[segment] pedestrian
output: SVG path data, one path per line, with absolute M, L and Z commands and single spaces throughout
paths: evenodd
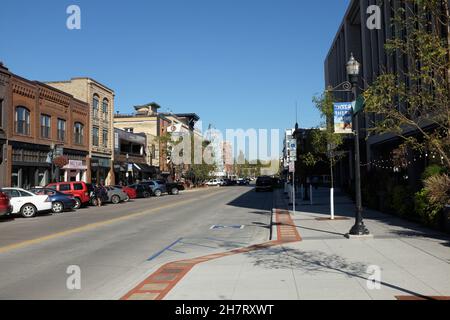
M 97 206 L 100 207 L 102 206 L 102 202 L 101 187 L 99 184 L 97 184 L 94 189 L 94 194 L 97 202 Z

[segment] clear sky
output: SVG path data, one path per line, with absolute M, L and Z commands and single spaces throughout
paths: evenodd
M 116 91 L 116 111 L 131 112 L 134 105 L 155 101 L 163 107 L 162 111 L 196 112 L 207 126 L 210 122 L 221 131 L 227 128 L 274 128 L 285 129 L 295 124 L 295 102 L 299 104 L 299 122 L 302 127 L 317 126 L 321 121 L 311 102 L 312 97 L 324 89 L 323 62 L 350 0 L 134 0 L 122 1 L 86 0 L 82 1 L 50 0 L 31 1 L 15 0 L 1 0 L 0 21 L 0 58 L 12 72 L 33 80 L 45 81 L 64 80 L 79 76 L 88 76 L 101 82 Z M 81 30 L 67 30 L 66 25 L 66 9 L 71 3 L 81 7 Z

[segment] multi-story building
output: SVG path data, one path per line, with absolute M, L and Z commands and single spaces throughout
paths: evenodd
M 73 95 L 74 97 L 90 104 L 90 130 L 89 143 L 90 147 L 89 164 L 90 173 L 88 180 L 93 183 L 101 183 L 110 184 L 115 181 L 113 164 L 114 158 L 113 142 L 114 136 L 114 102 L 115 94 L 113 90 L 102 84 L 90 78 L 73 78 L 67 81 L 48 82 L 48 85 L 56 88 Z
M 123 183 L 130 184 L 147 179 L 153 178 L 156 173 L 155 168 L 147 165 L 147 159 L 145 151 L 147 146 L 145 133 L 132 133 L 116 128 L 114 130 L 115 134 L 114 145 L 115 154 L 114 159 L 115 183 L 118 184 Z
M 352 54 L 361 64 L 361 72 L 358 86 L 364 90 L 374 82 L 381 73 L 388 72 L 399 74 L 406 74 L 410 64 L 418 63 L 415 59 L 396 52 L 389 55 L 385 49 L 386 42 L 394 37 L 397 31 L 392 21 L 393 15 L 398 9 L 405 8 L 406 2 L 399 0 L 384 1 L 379 3 L 372 0 L 352 0 L 347 10 L 329 51 L 325 61 L 325 87 L 335 87 L 347 80 L 346 64 Z M 359 117 L 361 156 L 361 162 L 369 165 L 363 166 L 363 173 L 372 169 L 370 164 L 373 160 L 389 158 L 391 152 L 402 142 L 400 138 L 389 134 L 381 135 L 369 134 L 368 130 L 377 120 L 376 115 L 367 113 Z M 354 155 L 353 138 L 351 137 L 345 141 L 344 148 L 348 155 L 340 161 L 336 168 L 338 180 L 342 186 L 350 186 L 354 177 Z M 420 179 L 420 175 L 426 165 L 426 158 L 421 161 L 414 161 L 411 157 L 407 170 L 410 186 L 414 188 L 418 186 Z M 368 28 L 366 23 L 369 17 L 367 10 L 370 5 L 379 5 L 381 9 L 381 23 L 380 28 Z M 349 101 L 353 100 L 350 92 L 335 92 L 335 97 L 340 100 Z M 410 8 L 404 11 L 409 15 L 417 9 Z
M 136 133 L 142 133 L 146 135 L 147 143 L 147 154 L 148 160 L 147 164 L 158 169 L 158 175 L 165 177 L 171 177 L 178 180 L 187 168 L 183 167 L 178 171 L 171 165 L 169 145 L 164 138 L 168 134 L 174 134 L 181 133 L 185 131 L 191 131 L 197 136 L 198 134 L 194 127 L 199 118 L 196 114 L 185 114 L 159 113 L 160 106 L 155 102 L 135 107 L 136 112 L 132 114 L 116 114 L 114 117 L 114 126 L 125 131 Z
M 9 93 L 10 79 L 11 75 L 6 67 L 0 61 L 0 186 L 8 185 L 9 179 L 6 173 L 7 173 L 7 129 L 6 131 L 7 124 L 8 114 L 10 110 L 9 97 Z
M 10 178 L 5 180 L 4 185 L 28 188 L 34 186 L 43 186 L 52 181 L 87 181 L 88 172 L 87 167 L 89 148 L 88 138 L 90 134 L 89 125 L 89 108 L 88 104 L 76 99 L 71 95 L 42 83 L 25 79 L 11 73 L 9 89 L 7 91 L 7 104 L 3 106 L 8 111 L 5 121 L 9 124 L 6 128 L 7 145 L 6 150 L 6 176 Z M 58 157 L 64 158 L 65 166 L 58 167 L 53 161 Z

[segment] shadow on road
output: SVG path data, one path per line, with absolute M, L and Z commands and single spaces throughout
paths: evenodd
M 254 187 L 249 186 L 249 191 L 243 194 L 237 198 L 227 204 L 227 205 L 236 207 L 245 208 L 257 210 L 250 212 L 256 214 L 269 214 L 273 208 L 273 199 L 274 195 L 272 192 L 256 193 Z

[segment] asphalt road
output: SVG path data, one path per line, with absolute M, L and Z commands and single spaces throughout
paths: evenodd
M 256 193 L 252 187 L 228 187 L 182 193 L 178 196 L 164 196 L 160 198 L 140 199 L 127 203 L 96 208 L 92 207 L 56 215 L 45 215 L 30 219 L 0 220 L 0 299 L 118 299 L 164 263 L 228 250 L 268 240 L 273 198 L 271 193 Z M 81 273 L 81 289 L 67 289 L 68 266 L 78 266 Z

